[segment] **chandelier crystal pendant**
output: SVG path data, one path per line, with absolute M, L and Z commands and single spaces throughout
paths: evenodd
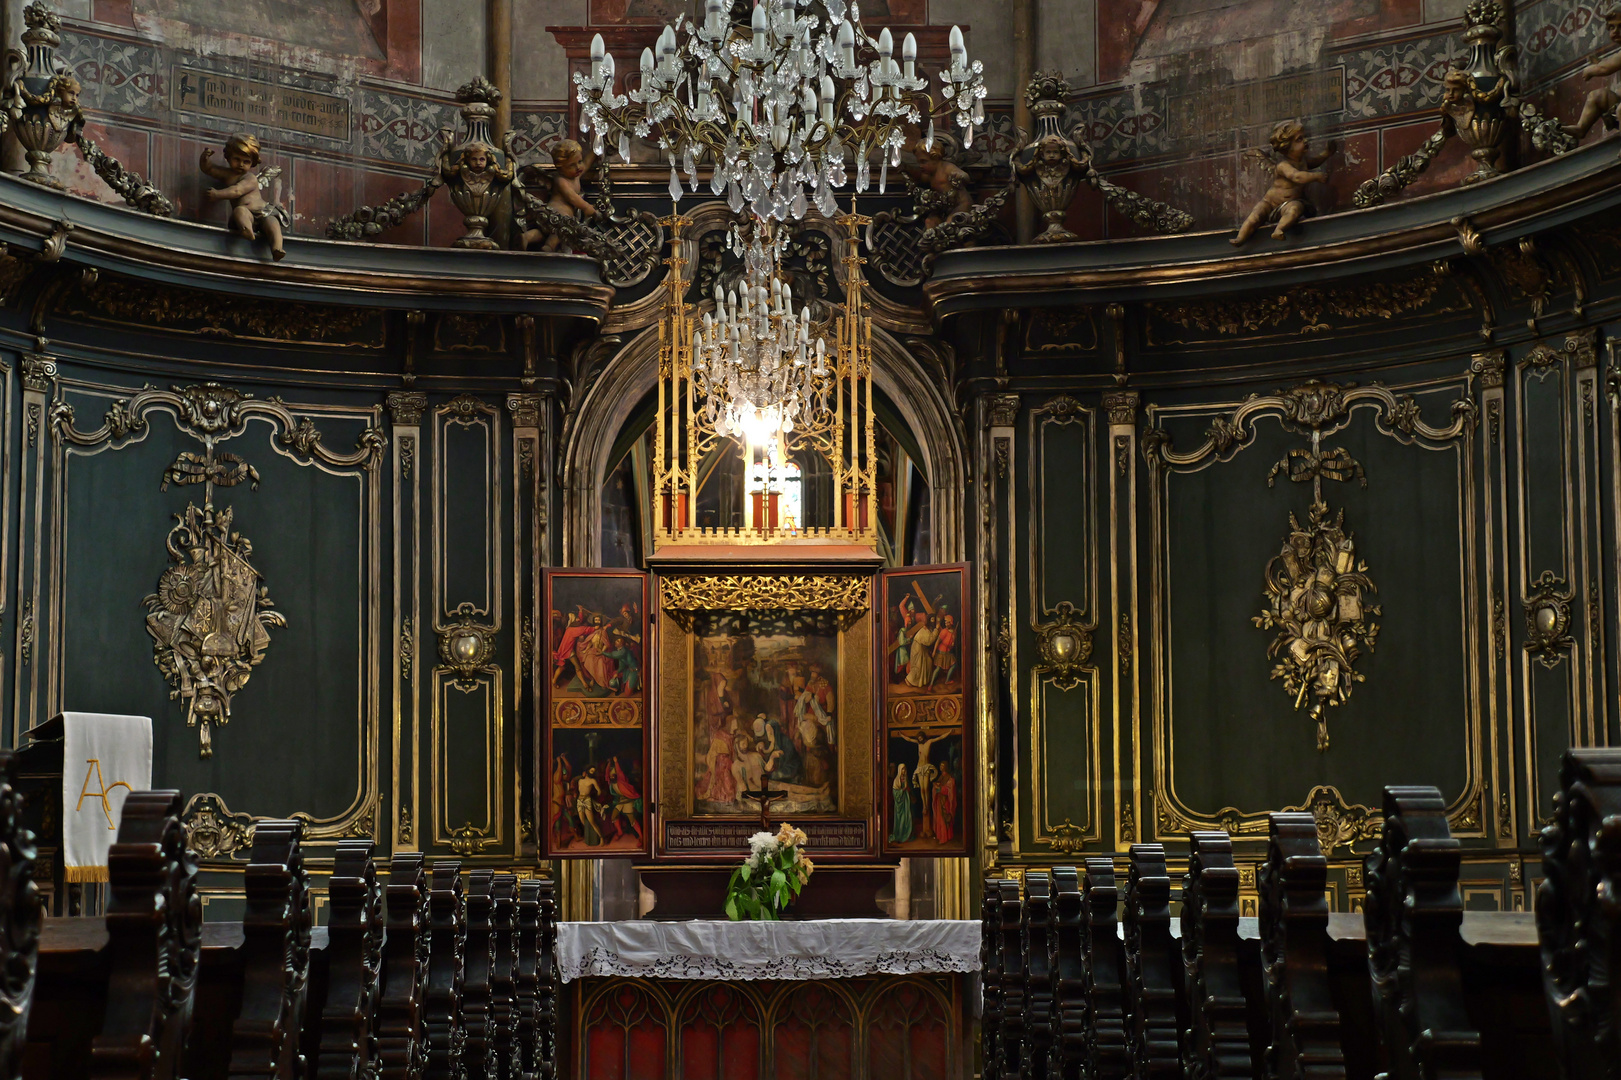
M 859 232 L 871 219 L 857 214 L 841 215 L 845 294 L 843 310 L 820 322 L 811 304 L 795 309 L 790 279 L 782 263 L 786 227 L 756 221 L 745 249 L 745 272 L 740 286 L 717 290 L 713 310 L 698 314 L 687 300 L 683 230 L 691 221 L 677 213 L 664 220 L 671 234 L 666 312 L 661 322 L 653 476 L 659 516 L 654 533 L 655 548 L 671 544 L 774 543 L 790 539 L 876 544 L 876 451 L 872 385 L 872 320 L 864 311 Z M 831 522 L 815 527 L 775 520 L 768 490 L 750 494 L 751 508 L 741 529 L 726 522 L 700 523 L 694 520 L 706 469 L 728 439 L 740 444 L 749 461 L 782 466 L 798 451 L 813 453 L 827 464 L 833 499 Z
M 591 72 L 575 74 L 582 132 L 602 155 L 611 142 L 628 164 L 632 138 L 653 141 L 669 164 L 671 251 L 661 343 L 655 482 L 662 508 L 655 543 L 705 542 L 705 528 L 693 529 L 701 462 L 728 438 L 778 464 L 798 449 L 816 452 L 829 464 L 835 497 L 828 537 L 875 543 L 875 467 L 871 377 L 871 321 L 863 308 L 858 231 L 869 219 L 840 211 L 835 193 L 852 180 L 857 195 L 872 187 L 874 157 L 880 195 L 912 132 L 933 147 L 936 118 L 951 118 L 968 146 L 984 116 L 983 64 L 969 60 L 960 27 L 949 31 L 950 64 L 939 75 L 940 109 L 917 65 L 917 39 L 908 32 L 896 57 L 892 32 L 867 33 L 857 3 L 844 0 L 755 0 L 747 23 L 731 21 L 729 0 L 706 0 L 703 22 L 681 18 L 641 55 L 638 71 L 621 80 L 599 34 L 592 41 Z M 698 188 L 700 163 L 710 168 L 710 188 L 742 221 L 730 232 L 733 251 L 744 256 L 743 282 L 714 296 L 714 310 L 698 318 L 685 296 L 679 201 Z M 803 220 L 812 209 L 845 227 L 844 312 L 832 322 L 833 347 L 813 328 L 810 304 L 796 304 L 783 260 L 790 220 Z M 763 501 L 742 538 L 770 541 L 777 524 Z
M 696 193 L 699 163 L 712 165 L 711 193 L 725 196 L 734 213 L 748 207 L 759 220 L 801 219 L 813 203 L 826 218 L 837 214 L 834 193 L 849 181 L 847 162 L 853 164 L 856 194 L 870 188 L 872 157 L 878 158 L 878 191 L 886 190 L 888 168 L 899 166 L 908 128 L 921 130 L 932 147 L 936 115 L 951 115 L 969 147 L 984 116 L 983 63 L 969 60 L 959 27 L 950 30 L 950 64 L 940 75 L 941 110 L 927 91 L 930 81 L 917 71 L 917 40 L 908 32 L 897 61 L 889 29 L 872 38 L 862 25 L 858 3 L 841 0 L 757 0 L 748 25 L 731 23 L 725 0 L 706 0 L 703 23 L 684 18 L 665 28 L 654 48 L 643 49 L 636 86 L 615 92 L 617 65 L 598 34 L 592 41 L 591 74 L 575 73 L 582 134 L 593 137 L 599 155 L 613 141 L 623 161 L 630 161 L 630 136 L 653 140 L 669 162 L 671 198 L 679 202 L 686 186 Z
M 781 271 L 780 239 L 767 228 L 760 228 L 748 246 L 741 290 L 715 286 L 715 311 L 705 313 L 691 341 L 691 371 L 696 395 L 703 403 L 703 418 L 718 436 L 737 438 L 766 452 L 767 460 L 779 462 L 797 423 L 827 412 L 831 382 L 824 337 L 812 338 L 812 314 L 808 304 L 796 313 L 791 288 Z

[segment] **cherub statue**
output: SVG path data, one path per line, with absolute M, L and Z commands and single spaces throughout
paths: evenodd
M 906 174 L 924 187 L 917 197 L 917 206 L 925 229 L 931 229 L 954 214 L 969 211 L 973 205 L 969 187 L 970 178 L 966 172 L 954 163 L 946 159 L 938 145 L 931 147 L 925 139 L 918 139 L 909 147 L 916 159 L 916 166 L 903 166 Z
M 212 164 L 213 148 L 204 149 L 199 160 L 200 171 L 224 184 L 205 192 L 206 198 L 216 201 L 231 200 L 230 228 L 250 241 L 262 234 L 269 241 L 273 258 L 279 260 L 284 257 L 283 230 L 292 224 L 287 211 L 278 201 L 265 199 L 261 189 L 281 175 L 280 167 L 260 171 L 260 147 L 255 135 L 237 132 L 227 140 L 224 149 L 227 166 Z
M 1563 131 L 1579 140 L 1584 138 L 1594 124 L 1601 120 L 1606 128 L 1614 130 L 1621 121 L 1617 111 L 1621 100 L 1613 80 L 1610 85 L 1598 88 L 1588 94 L 1579 118 L 1574 124 L 1564 125 Z M 1617 51 L 1608 56 L 1591 62 L 1584 67 L 1581 73 L 1584 80 L 1605 79 L 1621 71 L 1621 51 Z M 1605 16 L 1610 42 L 1621 46 L 1621 7 L 1616 7 Z
M 594 153 L 585 151 L 577 141 L 565 139 L 554 145 L 552 152 L 553 167 L 549 172 L 539 165 L 526 166 L 522 179 L 526 188 L 532 188 L 536 193 L 530 200 L 544 199 L 543 209 L 550 213 L 538 213 L 532 208 L 530 212 L 531 226 L 523 235 L 523 245 L 526 249 L 543 240 L 540 250 L 555 252 L 564 241 L 563 230 L 557 227 L 559 223 L 552 215 L 571 220 L 597 217 L 598 209 L 584 198 L 581 188 L 582 179 L 596 162 Z
M 1311 213 L 1312 209 L 1303 197 L 1305 185 L 1314 182 L 1326 182 L 1326 173 L 1312 170 L 1327 161 L 1338 147 L 1334 141 L 1318 153 L 1308 153 L 1308 144 L 1303 125 L 1297 120 L 1287 120 L 1276 125 L 1270 138 L 1273 151 L 1283 157 L 1273 165 L 1273 182 L 1261 200 L 1257 202 L 1230 242 L 1236 246 L 1244 244 L 1263 223 L 1277 222 L 1271 237 L 1283 240 L 1287 229 Z

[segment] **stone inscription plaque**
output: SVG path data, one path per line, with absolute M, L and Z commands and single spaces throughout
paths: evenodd
M 172 68 L 170 105 L 173 110 L 236 121 L 244 127 L 270 127 L 346 142 L 351 138 L 351 107 L 349 99 L 316 91 L 205 71 L 176 64 Z

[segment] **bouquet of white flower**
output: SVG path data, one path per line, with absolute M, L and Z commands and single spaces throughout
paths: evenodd
M 806 833 L 784 822 L 776 835 L 761 831 L 750 837 L 750 855 L 734 872 L 729 882 L 724 911 L 730 920 L 777 920 L 800 891 L 814 870 L 814 865 L 801 849 L 807 845 Z

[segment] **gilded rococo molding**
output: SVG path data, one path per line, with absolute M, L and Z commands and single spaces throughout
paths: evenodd
M 1530 586 L 1523 600 L 1526 622 L 1525 652 L 1546 668 L 1555 668 L 1569 655 L 1575 644 L 1571 630 L 1574 593 L 1567 581 L 1552 571 L 1544 570 Z
M 269 629 L 286 626 L 286 619 L 272 607 L 267 586 L 252 563 L 252 544 L 233 528 L 233 508 L 215 505 L 216 488 L 259 484 L 259 473 L 240 456 L 219 450 L 221 444 L 244 434 L 251 419 L 269 423 L 272 441 L 299 462 L 375 472 L 388 444 L 373 410 L 351 453 L 328 448 L 313 418 L 296 414 L 279 398 L 260 399 L 219 382 L 208 382 L 164 390 L 148 387 L 110 403 L 99 428 L 86 432 L 75 427 L 75 409 L 63 399 L 51 403 L 48 413 L 49 432 L 58 445 L 91 449 L 105 445 L 120 447 L 147 437 L 153 412 L 169 413 L 179 429 L 202 442 L 203 453 L 181 452 L 163 473 L 159 487 L 203 485 L 203 506 L 188 502 L 165 541 L 169 562 L 158 578 L 156 590 L 145 598 L 147 631 L 153 642 L 154 662 L 172 687 L 171 698 L 184 703 L 188 726 L 199 726 L 199 756 L 211 757 L 210 726 L 230 720 L 232 697 L 244 687 L 270 644 Z M 231 814 L 217 795 L 198 795 L 188 805 L 187 829 L 198 851 L 226 855 L 251 842 L 251 815 Z M 336 819 L 319 821 L 307 815 L 310 840 L 354 834 L 376 810 L 370 781 L 363 778 L 356 805 Z M 46 389 L 55 374 L 54 364 L 33 370 Z
M 1380 608 L 1369 602 L 1376 590 L 1340 511 L 1331 510 L 1323 494 L 1322 480 L 1367 484 L 1366 470 L 1343 448 L 1325 446 L 1326 439 L 1346 427 L 1360 408 L 1372 410 L 1376 430 L 1401 444 L 1443 450 L 1471 437 L 1479 413 L 1471 392 L 1475 381 L 1501 380 L 1501 366 L 1491 352 L 1476 355 L 1461 395 L 1449 404 L 1450 423 L 1440 427 L 1427 421 L 1416 395 L 1398 393 L 1382 385 L 1337 384 L 1315 379 L 1283 391 L 1249 397 L 1230 412 L 1212 418 L 1198 447 L 1179 453 L 1153 405 L 1141 440 L 1156 504 L 1164 500 L 1163 478 L 1169 473 L 1197 471 L 1214 461 L 1229 461 L 1254 441 L 1256 420 L 1275 416 L 1286 430 L 1307 437 L 1308 448 L 1292 448 L 1273 468 L 1267 482 L 1272 487 L 1279 477 L 1314 486 L 1307 522 L 1290 513 L 1290 530 L 1262 576 L 1267 609 L 1252 621 L 1259 627 L 1278 631 L 1268 649 L 1293 704 L 1318 714 L 1347 697 L 1351 683 L 1361 679 L 1352 666 L 1356 650 L 1374 645 Z M 1189 810 L 1170 791 L 1169 761 L 1157 760 L 1154 773 L 1160 788 L 1151 795 L 1159 835 L 1170 836 L 1201 828 L 1222 828 L 1233 834 L 1263 835 L 1267 828 L 1265 813 L 1246 814 L 1230 806 L 1213 812 Z M 1376 810 L 1348 802 L 1333 787 L 1318 787 L 1295 809 L 1312 811 L 1325 846 L 1354 843 L 1374 836 L 1380 822 Z M 1449 816 L 1460 832 L 1481 829 L 1480 776 L 1474 775 Z M 1169 719 L 1161 706 L 1156 710 L 1159 739 L 1165 739 Z M 1326 680 L 1318 651 L 1331 658 L 1335 673 Z M 1319 726 L 1319 750 L 1327 747 L 1326 728 Z
M 324 445 L 312 419 L 295 415 L 281 398 L 260 399 L 219 383 L 209 382 L 165 391 L 152 388 L 143 389 L 126 400 L 113 401 L 99 428 L 87 432 L 76 429 L 74 409 L 66 401 L 53 404 L 50 417 L 52 435 L 63 443 L 86 448 L 121 440 L 146 429 L 148 413 L 163 410 L 172 414 L 178 427 L 203 441 L 206 447 L 242 435 L 250 419 L 266 419 L 275 429 L 277 442 L 305 458 L 334 467 L 376 467 L 386 446 L 386 435 L 375 425 L 367 427 L 358 438 L 354 453 L 336 452 Z
M 695 612 L 702 611 L 791 610 L 831 611 L 851 614 L 864 613 L 870 609 L 869 578 L 856 575 L 822 574 L 818 575 L 754 575 L 668 576 L 659 578 L 661 607 L 669 611 Z
M 1282 812 L 1308 812 L 1313 815 L 1319 839 L 1325 853 L 1377 838 L 1382 827 L 1382 815 L 1377 808 L 1348 801 L 1340 790 L 1332 785 L 1317 785 L 1309 791 L 1301 804 L 1282 807 Z M 1198 821 L 1178 812 L 1160 792 L 1152 792 L 1152 798 L 1156 809 L 1158 835 L 1165 839 L 1199 829 L 1217 828 L 1236 838 L 1265 838 L 1269 829 L 1269 812 L 1246 814 L 1233 807 L 1224 807 L 1215 813 L 1212 821 Z
M 1312 501 L 1304 524 L 1291 510 L 1288 533 L 1263 573 L 1265 609 L 1251 620 L 1259 629 L 1276 632 L 1266 651 L 1274 663 L 1272 679 L 1281 679 L 1295 709 L 1306 709 L 1317 724 L 1317 749 L 1325 752 L 1330 746 L 1326 709 L 1343 704 L 1364 676 L 1354 668 L 1361 651 L 1374 649 L 1379 626 L 1369 617 L 1380 614 L 1380 607 L 1367 601 L 1376 590 L 1365 563 L 1357 557 L 1354 536 L 1346 526 L 1343 509 L 1332 512 L 1323 495 L 1323 481 L 1368 483 L 1363 466 L 1342 447 L 1324 447 L 1324 439 L 1345 428 L 1358 408 L 1371 408 L 1380 431 L 1400 440 L 1442 446 L 1471 430 L 1478 409 L 1467 393 L 1451 403 L 1452 424 L 1442 429 L 1426 423 L 1415 395 L 1398 395 L 1380 384 L 1363 387 L 1314 379 L 1285 391 L 1247 399 L 1231 415 L 1213 420 L 1203 445 L 1188 454 L 1176 454 L 1164 429 L 1152 429 L 1143 436 L 1144 454 L 1158 468 L 1194 466 L 1213 456 L 1224 461 L 1253 440 L 1255 419 L 1276 415 L 1285 429 L 1308 437 L 1308 448 L 1290 448 L 1266 477 L 1269 488 L 1280 478 L 1313 485 Z
M 182 813 L 181 823 L 186 839 L 186 847 L 202 860 L 232 860 L 239 853 L 250 851 L 253 845 L 257 823 L 266 820 L 282 820 L 282 817 L 233 812 L 219 794 L 205 791 L 191 797 Z M 319 826 L 311 815 L 297 811 L 289 816 L 304 823 L 305 840 L 374 837 L 377 805 L 375 798 L 364 803 L 355 814 L 334 825 Z

